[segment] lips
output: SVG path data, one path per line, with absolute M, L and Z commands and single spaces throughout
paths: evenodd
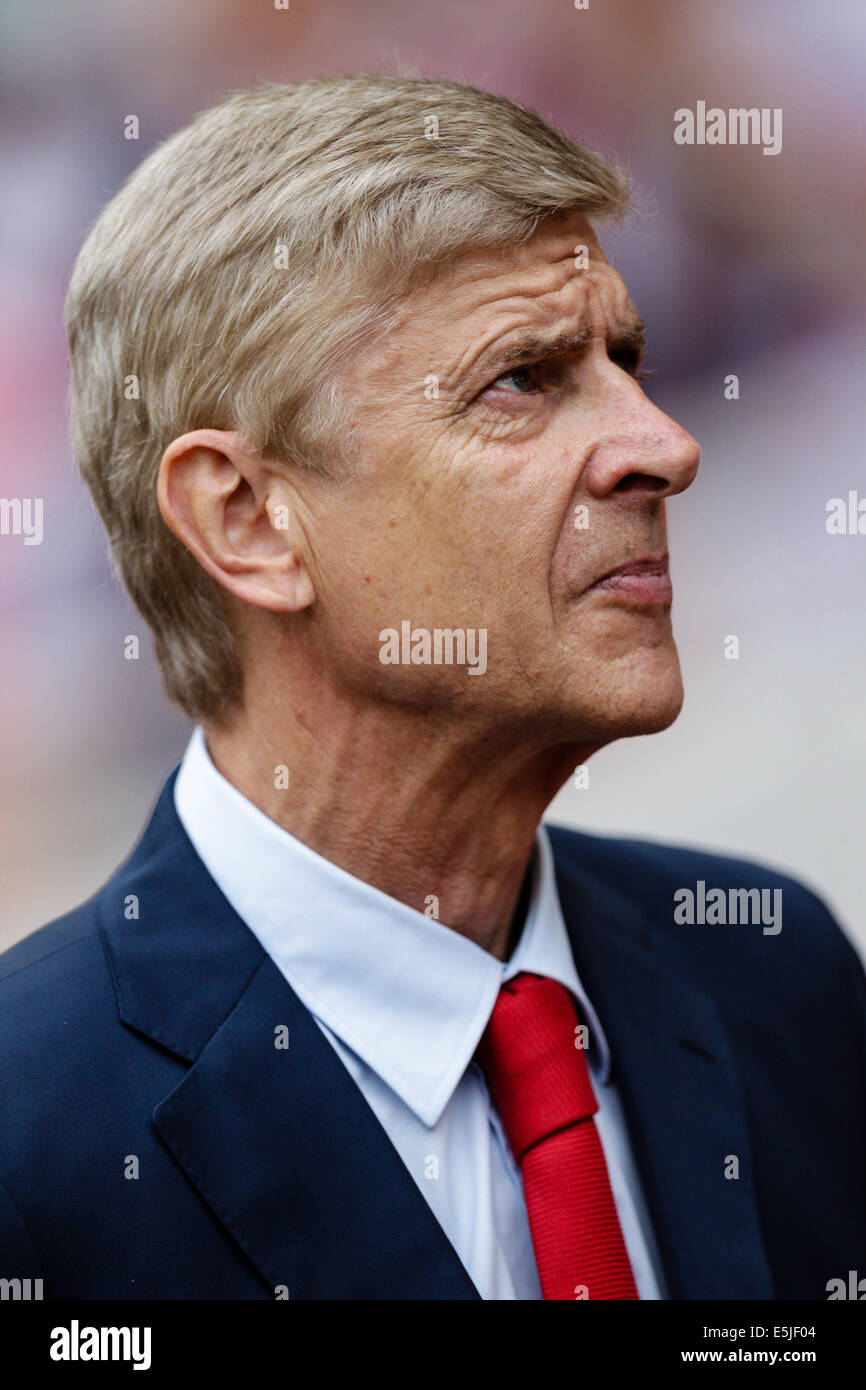
M 638 602 L 653 603 L 671 603 L 673 594 L 669 571 L 669 556 L 665 553 L 660 556 L 646 558 L 619 566 L 607 572 L 588 589 L 588 593 L 601 591 L 612 596 L 618 595 Z

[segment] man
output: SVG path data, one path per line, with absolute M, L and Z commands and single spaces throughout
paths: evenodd
M 2 1275 L 39 1278 L 55 1298 L 548 1299 L 826 1298 L 828 1282 L 866 1263 L 864 985 L 854 950 L 811 892 L 767 869 L 694 852 L 539 827 L 544 809 L 575 768 L 612 740 L 669 727 L 683 698 L 672 624 L 664 505 L 696 477 L 698 446 L 638 385 L 644 326 L 590 224 L 623 211 L 628 193 L 618 171 L 523 108 L 456 83 L 344 78 L 237 94 L 156 149 L 102 213 L 75 264 L 67 310 L 75 447 L 132 597 L 151 626 L 168 693 L 199 725 L 133 856 L 93 900 L 6 954 L 0 991 Z

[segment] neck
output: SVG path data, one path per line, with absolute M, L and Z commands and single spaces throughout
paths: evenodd
M 455 718 L 391 707 L 349 707 L 345 701 L 320 696 L 316 709 L 305 708 L 294 691 L 291 710 L 278 702 L 250 700 L 228 723 L 205 726 L 210 754 L 219 771 L 267 816 L 318 853 L 356 877 L 463 934 L 500 959 L 506 959 L 522 921 L 521 892 L 542 812 L 575 767 L 595 750 L 572 744 L 529 748 L 507 731 L 462 728 Z M 288 787 L 277 771 L 288 768 Z

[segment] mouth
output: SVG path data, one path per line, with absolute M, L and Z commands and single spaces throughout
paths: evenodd
M 614 568 L 595 581 L 584 593 L 588 594 L 600 592 L 612 597 L 620 597 L 635 603 L 648 604 L 668 604 L 672 602 L 673 593 L 669 570 L 669 556 L 667 552 L 657 557 L 649 557 Z

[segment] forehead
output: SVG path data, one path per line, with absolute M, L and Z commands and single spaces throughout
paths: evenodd
M 582 215 L 564 218 L 547 219 L 528 241 L 503 249 L 469 252 L 455 262 L 434 286 L 434 296 L 466 302 L 496 303 L 500 298 L 524 296 L 537 300 L 587 283 L 609 294 L 626 294 L 623 280 L 610 265 L 589 222 Z
M 441 373 L 457 376 L 505 335 L 524 330 L 564 331 L 588 328 L 593 336 L 605 337 L 641 322 L 623 280 L 608 262 L 586 217 L 573 214 L 544 221 L 530 240 L 505 250 L 469 252 L 407 296 L 392 320 L 391 329 L 375 355 L 381 365 L 400 363 L 407 371 L 414 367 L 414 349 L 428 361 L 435 353 Z

